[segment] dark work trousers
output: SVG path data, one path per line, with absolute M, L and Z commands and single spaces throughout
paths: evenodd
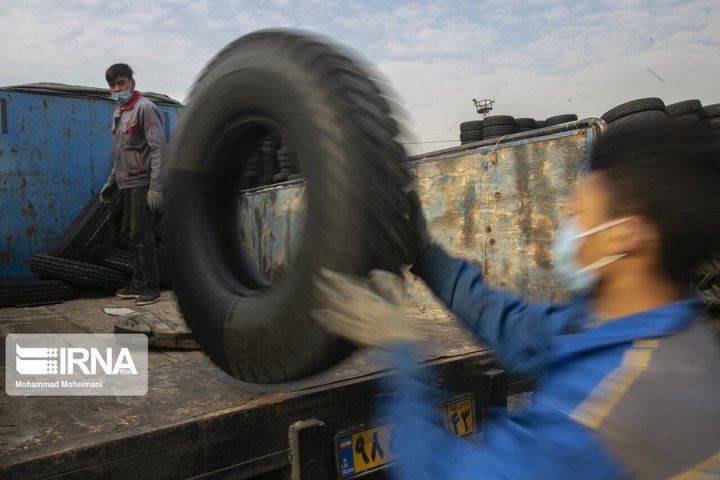
M 157 260 L 153 228 L 154 215 L 147 205 L 147 196 L 149 185 L 123 189 L 122 235 L 123 241 L 134 250 L 135 254 L 133 258 L 133 276 L 132 281 L 135 287 L 152 290 L 159 290 L 159 286 Z

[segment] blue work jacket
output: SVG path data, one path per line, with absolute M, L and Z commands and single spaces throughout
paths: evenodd
M 511 413 L 501 410 L 483 424 L 484 437 L 481 447 L 452 435 L 438 423 L 436 406 L 444 395 L 431 385 L 426 371 L 415 366 L 412 346 L 399 344 L 392 352 L 399 372 L 389 380 L 388 390 L 401 393 L 382 408 L 382 416 L 398 422 L 395 439 L 398 464 L 392 469 L 397 479 L 574 479 L 669 478 L 695 469 L 720 473 L 720 423 L 717 345 L 703 331 L 677 337 L 690 339 L 684 343 L 669 342 L 666 354 L 662 343 L 676 332 L 696 330 L 690 328 L 699 319 L 699 303 L 692 299 L 596 325 L 592 323 L 587 299 L 578 298 L 565 305 L 529 304 L 515 296 L 485 286 L 480 272 L 471 263 L 449 257 L 439 246 L 432 246 L 414 266 L 412 272 L 421 277 L 450 310 L 483 342 L 493 348 L 500 364 L 512 372 L 538 377 L 539 386 L 528 409 Z M 697 402 L 701 410 L 688 426 L 661 416 L 673 411 L 678 418 L 685 413 L 678 409 L 683 393 L 673 390 L 671 379 L 664 380 L 666 363 L 687 349 L 687 358 L 675 358 L 674 362 L 707 362 L 709 369 L 701 366 L 688 373 L 691 381 L 708 383 Z M 665 434 L 648 439 L 658 429 Z M 675 429 L 681 438 L 663 439 L 672 436 Z

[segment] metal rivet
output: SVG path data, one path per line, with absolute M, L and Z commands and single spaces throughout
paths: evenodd
M 495 239 L 490 239 L 489 241 L 490 245 L 494 245 L 496 243 Z
M 492 231 L 492 228 L 489 226 L 486 227 L 486 232 L 489 233 Z
M 500 192 L 496 192 L 495 194 L 495 198 L 499 198 L 498 199 L 501 197 L 501 193 Z

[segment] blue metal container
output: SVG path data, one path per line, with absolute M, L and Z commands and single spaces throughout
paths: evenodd
M 112 136 L 110 131 L 115 103 L 110 99 L 108 90 L 55 84 L 35 84 L 25 86 L 0 88 L 0 276 L 24 275 L 30 272 L 26 262 L 34 253 L 44 253 L 51 250 L 80 211 L 105 182 L 112 168 Z M 144 94 L 157 103 L 164 120 L 168 140 L 175 125 L 180 104 L 166 96 L 154 94 Z

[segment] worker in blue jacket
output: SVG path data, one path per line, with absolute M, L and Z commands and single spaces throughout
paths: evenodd
M 567 305 L 530 304 L 515 296 L 485 286 L 480 270 L 464 260 L 453 258 L 430 240 L 416 195 L 409 195 L 413 207 L 405 229 L 406 259 L 413 264 L 411 272 L 423 279 L 444 304 L 483 342 L 493 348 L 500 363 L 511 372 L 538 377 L 538 387 L 528 408 L 510 413 L 503 411 L 485 423 L 483 446 L 474 445 L 447 432 L 437 421 L 436 406 L 443 398 L 413 361 L 413 344 L 428 340 L 399 307 L 402 287 L 399 277 L 374 270 L 367 280 L 325 271 L 316 283 L 320 306 L 312 314 L 327 329 L 358 344 L 389 348 L 399 370 L 387 388 L 401 394 L 384 407 L 383 416 L 398 424 L 393 440 L 398 460 L 392 471 L 400 479 L 720 479 L 720 349 L 716 332 L 687 288 L 687 274 L 717 245 L 720 234 L 720 216 L 712 209 L 720 203 L 720 155 L 702 131 L 669 120 L 613 129 L 599 138 L 592 155 L 592 171 L 576 188 L 573 217 L 560 227 L 554 248 L 556 271 L 573 295 Z

